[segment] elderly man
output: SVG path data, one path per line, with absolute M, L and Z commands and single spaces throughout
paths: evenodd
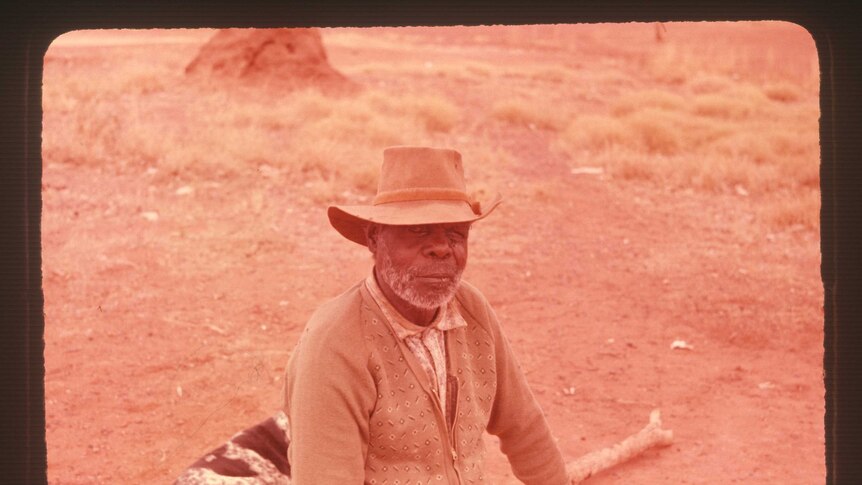
M 374 257 L 374 269 L 368 277 L 323 306 L 311 317 L 290 359 L 286 373 L 284 410 L 289 420 L 291 483 L 302 485 L 349 484 L 470 484 L 489 483 L 483 468 L 483 432 L 497 435 L 517 477 L 526 484 L 553 485 L 568 483 L 564 462 L 539 406 L 529 388 L 496 317 L 482 293 L 460 278 L 467 262 L 470 224 L 487 216 L 499 203 L 499 198 L 484 208 L 467 196 L 460 153 L 453 150 L 418 147 L 394 147 L 385 150 L 377 196 L 371 206 L 333 206 L 327 211 L 331 224 L 345 238 L 368 247 Z

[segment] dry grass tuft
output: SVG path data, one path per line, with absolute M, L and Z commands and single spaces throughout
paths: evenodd
M 649 154 L 669 155 L 677 152 L 682 144 L 682 139 L 676 127 L 678 123 L 678 115 L 653 108 L 649 108 L 621 117 L 591 115 L 575 118 L 560 135 L 559 145 L 569 151 L 584 150 L 606 150 L 618 146 L 633 150 L 641 150 Z
M 756 111 L 757 107 L 746 100 L 727 94 L 707 94 L 695 98 L 692 108 L 694 114 L 704 116 L 734 120 L 739 120 L 744 119 L 750 116 Z
M 437 97 L 431 98 L 425 97 L 423 98 L 413 98 L 407 101 L 406 109 L 414 115 L 424 126 L 429 132 L 450 132 L 459 120 L 460 112 L 450 101 Z
M 780 195 L 774 200 L 769 201 L 762 205 L 761 216 L 772 226 L 784 229 L 793 229 L 797 228 L 816 229 L 820 226 L 821 192 L 816 190 L 796 191 Z
M 442 63 L 411 61 L 396 64 L 377 62 L 371 62 L 349 66 L 343 69 L 344 74 L 353 77 L 389 78 L 398 77 L 437 77 L 452 80 L 471 82 L 476 83 L 486 81 L 490 78 L 503 73 L 500 69 L 486 63 L 471 61 L 457 61 Z
M 717 75 L 703 72 L 699 72 L 693 76 L 688 85 L 689 90 L 695 94 L 712 94 L 730 90 L 736 86 L 736 82 L 724 76 Z
M 673 154 L 679 151 L 682 145 L 682 139 L 677 128 L 679 121 L 678 115 L 654 108 L 645 108 L 624 118 L 624 122 L 628 127 L 633 141 L 649 153 L 667 155 Z
M 508 123 L 526 126 L 532 128 L 538 128 L 550 130 L 560 130 L 565 124 L 564 116 L 556 109 L 550 106 L 532 101 L 516 99 L 512 99 L 495 102 L 492 107 L 491 113 L 494 118 Z
M 764 86 L 763 91 L 768 98 L 772 100 L 786 103 L 799 101 L 803 96 L 802 90 L 797 86 L 787 82 L 778 82 L 774 83 L 769 83 Z
M 697 70 L 691 68 L 699 63 L 699 58 L 692 52 L 686 49 L 680 47 L 673 43 L 665 43 L 646 61 L 646 74 L 656 81 L 667 84 L 676 85 L 680 85 L 686 83 Z
M 602 151 L 618 145 L 627 145 L 629 134 L 628 129 L 624 122 L 618 118 L 598 115 L 585 115 L 578 117 L 571 121 L 564 131 L 560 135 L 559 142 L 571 152 L 578 150 Z
M 715 153 L 726 157 L 739 163 L 759 165 L 767 163 L 773 159 L 773 155 L 772 148 L 766 139 L 760 133 L 754 132 L 737 132 L 713 144 L 712 147 Z
M 681 95 L 663 90 L 653 89 L 633 92 L 624 95 L 612 104 L 611 110 L 612 114 L 619 116 L 623 116 L 648 108 L 652 108 L 670 111 L 680 111 L 686 108 L 686 99 Z
M 528 76 L 535 81 L 542 81 L 554 83 L 559 83 L 570 82 L 574 79 L 577 79 L 577 75 L 570 69 L 558 66 L 554 66 L 550 67 L 542 67 L 525 70 Z
M 648 181 L 660 183 L 668 183 L 668 178 L 666 174 L 674 173 L 666 169 L 666 159 L 650 158 L 640 151 L 623 149 L 606 153 L 604 156 L 596 160 L 603 165 L 608 167 L 608 173 L 613 178 L 638 181 Z M 659 162 L 664 161 L 665 168 L 657 169 Z

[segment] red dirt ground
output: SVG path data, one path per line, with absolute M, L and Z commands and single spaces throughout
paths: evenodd
M 467 278 L 486 294 L 499 316 L 566 456 L 570 459 L 611 444 L 643 427 L 652 408 L 660 407 L 665 427 L 674 430 L 675 443 L 590 479 L 589 483 L 811 484 L 825 479 L 822 299 L 818 232 L 810 229 L 770 230 L 753 216 L 758 198 L 671 190 L 570 172 L 562 157 L 549 153 L 543 135 L 514 129 L 499 135 L 500 145 L 522 162 L 505 177 L 504 204 L 490 217 L 474 226 Z M 67 164 L 45 159 L 43 234 L 48 475 L 51 484 L 168 483 L 186 466 L 239 430 L 266 417 L 280 407 L 282 373 L 297 336 L 312 310 L 368 273 L 371 260 L 365 249 L 345 240 L 329 227 L 323 206 L 310 201 L 278 178 L 254 173 L 234 178 L 190 181 Z M 488 94 L 444 85 L 446 79 L 392 79 L 412 89 L 448 92 L 467 111 Z M 360 48 L 329 48 L 331 63 L 337 68 L 374 57 Z M 490 44 L 464 51 L 498 59 L 555 54 L 513 50 Z M 489 466 L 497 483 L 515 483 L 502 455 L 492 453 Z M 454 55 L 428 31 L 428 59 Z M 98 56 L 131 47 L 78 46 Z M 46 82 L 60 75 L 71 63 L 46 69 Z M 178 43 L 192 57 L 200 43 Z M 674 340 L 685 340 L 692 349 L 670 349 Z M 156 222 L 140 216 L 145 211 L 158 211 Z M 185 184 L 194 187 L 191 194 L 176 193 Z

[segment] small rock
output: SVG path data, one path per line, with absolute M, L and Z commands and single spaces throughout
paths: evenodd
M 190 186 L 184 186 L 179 188 L 175 191 L 176 195 L 188 195 L 193 193 L 194 192 L 194 188 Z
M 693 347 L 688 344 L 685 341 L 681 340 L 674 340 L 669 348 L 674 349 L 693 350 Z
M 261 175 L 266 178 L 272 178 L 277 177 L 280 173 L 278 169 L 266 164 L 258 166 L 258 170 Z
M 604 169 L 601 167 L 595 167 L 586 166 L 582 167 L 575 167 L 571 168 L 570 173 L 574 175 L 584 174 L 587 175 L 600 175 L 604 173 Z
M 152 211 L 148 211 L 146 212 L 142 212 L 141 215 L 142 217 L 151 222 L 156 222 L 159 218 L 159 216 L 157 212 Z

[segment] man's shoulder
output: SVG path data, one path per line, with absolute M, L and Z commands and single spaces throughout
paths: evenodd
M 306 326 L 306 332 L 317 332 L 327 334 L 334 331 L 341 332 L 348 332 L 357 326 L 349 323 L 359 321 L 362 302 L 361 287 L 363 283 L 359 282 L 341 294 L 320 305 L 310 318 Z
M 300 335 L 288 364 L 288 381 L 295 382 L 303 376 L 311 376 L 306 372 L 329 372 L 337 368 L 341 371 L 360 372 L 366 368 L 369 355 L 365 346 L 365 340 L 361 323 L 362 307 L 361 282 L 339 295 L 320 305 L 309 319 Z
M 473 301 L 473 300 L 484 303 L 486 302 L 485 296 L 483 294 L 478 288 L 469 282 L 462 279 L 460 282 L 457 293 L 459 297 Z
M 456 296 L 463 309 L 476 319 L 484 321 L 487 320 L 490 307 L 486 298 L 480 290 L 470 283 L 464 280 L 461 280 Z

